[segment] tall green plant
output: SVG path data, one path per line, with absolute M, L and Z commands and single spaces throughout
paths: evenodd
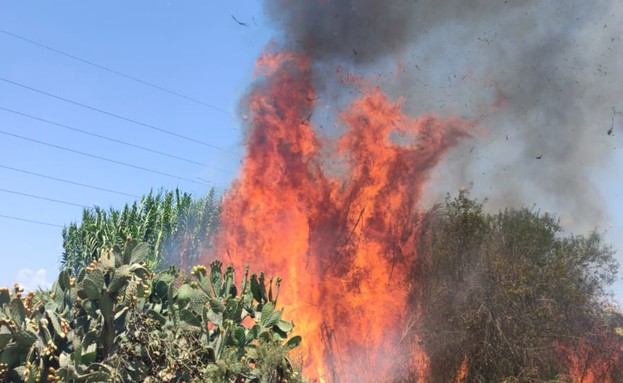
M 81 223 L 72 223 L 63 229 L 63 253 L 61 259 L 61 265 L 76 274 L 99 256 L 98 249 L 122 245 L 129 238 L 148 243 L 152 251 L 151 257 L 145 261 L 153 266 L 158 262 L 165 264 L 179 264 L 182 259 L 189 265 L 196 260 L 199 249 L 210 246 L 212 236 L 218 227 L 220 211 L 219 202 L 213 189 L 204 198 L 194 199 L 187 193 L 182 193 L 177 189 L 173 191 L 155 193 L 151 192 L 139 201 L 125 205 L 122 210 L 112 209 L 106 210 L 99 207 L 84 209 Z

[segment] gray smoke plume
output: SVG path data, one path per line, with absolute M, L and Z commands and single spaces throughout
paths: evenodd
M 473 183 L 473 194 L 489 197 L 492 209 L 533 203 L 562 215 L 572 229 L 582 231 L 601 224 L 606 215 L 595 182 L 601 168 L 607 164 L 620 140 L 623 87 L 623 8 L 618 0 L 555 0 L 543 1 L 521 0 L 265 0 L 265 7 L 270 19 L 282 32 L 281 41 L 287 48 L 306 52 L 313 58 L 317 87 L 328 95 L 334 91 L 335 71 L 338 65 L 373 78 L 392 96 L 404 98 L 404 110 L 414 117 L 427 111 L 445 115 L 454 114 L 477 121 L 472 138 L 458 147 L 432 177 L 431 197 Z

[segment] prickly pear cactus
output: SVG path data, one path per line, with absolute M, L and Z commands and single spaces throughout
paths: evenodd
M 62 271 L 50 291 L 25 294 L 19 286 L 0 289 L 0 380 L 4 382 L 194 382 L 299 382 L 303 380 L 288 358 L 288 351 L 300 344 L 300 336 L 289 337 L 294 324 L 283 319 L 281 311 L 276 310 L 280 280 L 266 282 L 263 274 L 250 276 L 247 267 L 240 290 L 236 285 L 232 266 L 224 269 L 220 261 L 215 261 L 208 267 L 197 265 L 189 276 L 180 276 L 178 271 L 172 268 L 155 273 L 146 265 L 150 250 L 149 245 L 128 240 L 124 248 L 104 249 L 99 257 L 75 277 L 68 271 Z

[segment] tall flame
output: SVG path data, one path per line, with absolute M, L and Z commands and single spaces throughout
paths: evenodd
M 410 289 L 407 274 L 415 261 L 415 208 L 422 193 L 427 174 L 440 160 L 446 151 L 467 135 L 468 123 L 457 118 L 444 119 L 433 115 L 412 118 L 401 113 L 400 101 L 393 101 L 379 88 L 360 81 L 342 87 L 356 86 L 362 95 L 334 116 L 345 131 L 335 144 L 321 137 L 310 119 L 317 102 L 309 57 L 296 53 L 267 51 L 258 61 L 257 75 L 261 76 L 247 98 L 249 109 L 249 128 L 246 139 L 247 152 L 242 164 L 241 175 L 224 198 L 222 225 L 217 254 L 228 257 L 237 268 L 249 263 L 255 269 L 283 277 L 284 284 L 279 304 L 285 306 L 285 315 L 295 321 L 295 332 L 303 336 L 304 373 L 317 382 L 376 382 L 390 379 L 397 363 L 410 363 L 427 360 L 420 349 L 411 361 L 400 356 L 413 354 L 413 345 L 404 337 L 408 293 Z

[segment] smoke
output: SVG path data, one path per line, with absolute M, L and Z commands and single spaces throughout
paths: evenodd
M 488 197 L 492 208 L 534 203 L 563 214 L 563 218 L 576 230 L 587 230 L 602 222 L 606 213 L 595 184 L 596 177 L 614 153 L 622 121 L 623 45 L 620 38 L 623 27 L 623 11 L 616 0 L 502 1 L 480 0 L 409 0 L 318 0 L 265 0 L 267 15 L 281 32 L 279 39 L 289 49 L 311 56 L 314 84 L 320 98 L 317 104 L 329 108 L 343 96 L 337 93 L 335 72 L 338 67 L 363 75 L 393 97 L 403 97 L 403 109 L 413 116 L 431 112 L 442 115 L 456 115 L 478 121 L 471 140 L 463 141 L 437 170 L 430 183 L 428 201 L 432 202 L 439 194 L 473 183 L 475 194 Z M 327 114 L 315 113 L 316 125 L 326 125 Z
M 234 265 L 252 264 L 283 278 L 290 290 L 279 297 L 297 321 L 297 332 L 302 335 L 308 373 L 331 380 L 368 381 L 393 374 L 389 361 L 412 363 L 424 378 L 428 359 L 415 338 L 409 361 L 397 359 L 404 346 L 396 347 L 413 281 L 407 275 L 418 252 L 413 210 L 473 182 L 475 195 L 488 197 L 492 208 L 531 204 L 562 212 L 575 231 L 598 225 L 605 215 L 595 184 L 596 169 L 610 158 L 619 123 L 621 63 L 619 35 L 623 13 L 612 0 L 569 1 L 409 1 L 265 0 L 266 13 L 281 33 L 258 60 L 257 79 L 244 100 L 247 154 L 242 163 L 240 176 L 224 198 L 222 221 L 216 254 L 227 254 Z M 414 310 L 418 316 L 423 309 L 416 304 Z

